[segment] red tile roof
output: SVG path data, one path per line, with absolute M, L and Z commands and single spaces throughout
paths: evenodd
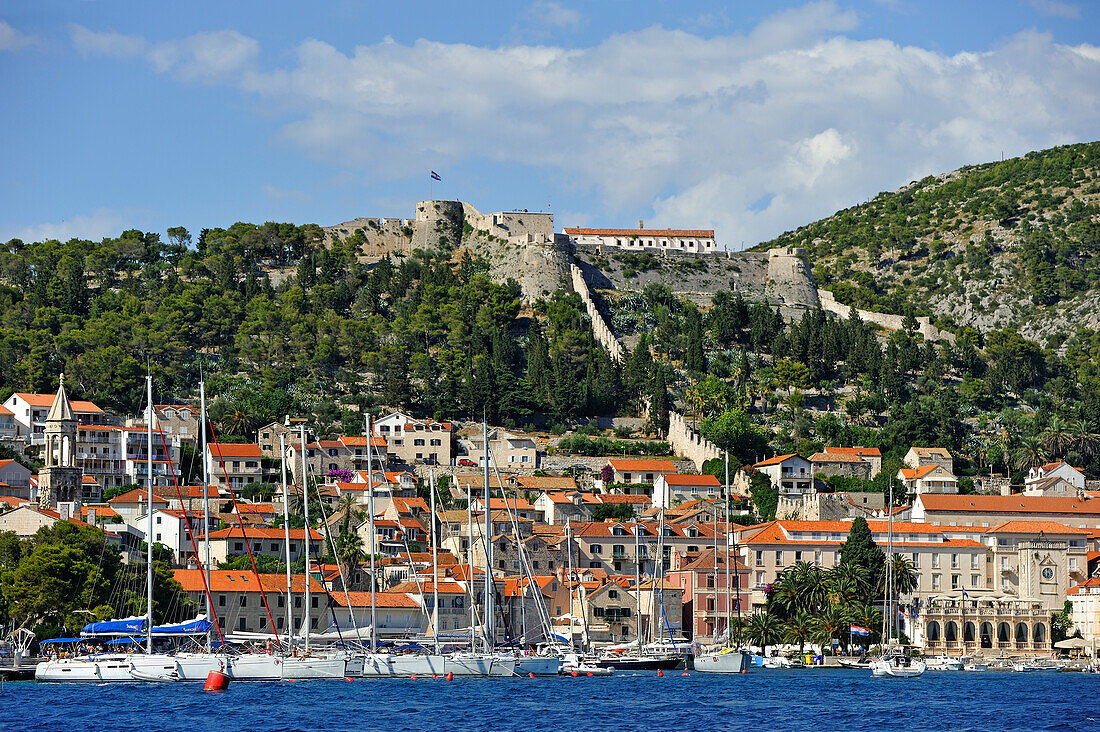
M 621 472 L 625 471 L 638 472 L 653 472 L 676 473 L 677 469 L 674 463 L 670 460 L 622 459 L 615 458 L 608 461 L 614 470 Z
M 751 467 L 760 467 L 778 464 L 790 458 L 798 456 L 796 452 L 790 454 L 778 455 L 755 464 Z
M 611 236 L 634 237 L 675 237 L 714 238 L 714 230 L 644 229 L 607 229 L 585 228 L 567 228 L 563 229 L 566 234 L 573 236 Z
M 936 464 L 932 464 L 913 469 L 907 468 L 903 468 L 899 471 L 905 480 L 912 480 L 922 478 L 941 466 Z
M 17 393 L 14 395 L 21 398 L 32 407 L 51 407 L 56 397 L 56 393 L 50 394 L 26 393 Z M 71 406 L 74 412 L 97 413 L 103 413 L 102 409 L 90 401 L 70 400 Z
M 1009 513 L 1042 513 L 1092 515 L 1100 515 L 1100 500 L 1053 496 L 1014 496 L 933 494 L 924 494 L 918 497 L 926 511 Z
M 419 604 L 403 592 L 393 591 L 378 591 L 375 593 L 374 604 L 380 608 L 420 608 Z M 370 592 L 357 591 L 345 593 L 341 591 L 335 591 L 330 594 L 335 605 L 341 607 L 348 607 L 348 599 L 350 598 L 351 606 L 359 608 L 371 607 L 372 600 Z
M 240 593 L 260 591 L 261 583 L 265 592 L 281 593 L 286 591 L 286 574 L 260 574 L 258 583 L 257 576 L 250 572 L 238 570 L 210 570 L 210 592 L 235 592 Z M 203 569 L 174 569 L 175 578 L 186 592 L 204 593 Z M 292 574 L 291 579 L 291 590 L 295 593 L 303 593 L 305 589 L 306 574 Z M 319 595 L 325 594 L 325 590 L 318 580 L 310 576 L 310 591 Z
M 1083 534 L 1088 536 L 1090 529 L 1073 528 L 1056 522 L 1042 521 L 1009 521 L 987 530 L 987 533 L 1013 533 L 1036 534 L 1041 532 L 1045 534 Z
M 865 457 L 881 457 L 881 453 L 879 448 L 871 447 L 839 447 L 825 446 L 823 449 L 825 453 L 834 454 L 847 454 Z
M 247 539 L 276 540 L 285 540 L 285 530 L 281 528 L 258 527 L 247 530 Z M 232 527 L 210 532 L 210 539 L 242 538 L 240 527 Z M 305 536 L 305 529 L 290 529 L 290 540 L 303 540 Z M 323 535 L 314 529 L 310 529 L 310 540 L 323 540 Z
M 211 443 L 207 445 L 213 458 L 262 458 L 262 453 L 258 444 L 250 443 L 241 444 L 229 443 Z
M 721 485 L 720 481 L 714 475 L 706 474 L 677 474 L 673 475 L 667 475 L 663 477 L 666 483 L 670 485 L 701 486 L 706 486 L 717 487 Z

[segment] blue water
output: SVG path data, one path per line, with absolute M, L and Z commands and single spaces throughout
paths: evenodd
M 674 672 L 594 678 L 369 680 L 284 683 L 233 683 L 225 693 L 204 693 L 198 684 L 47 685 L 30 682 L 6 683 L 0 696 L 0 729 L 102 730 L 281 730 L 432 731 L 490 730 L 495 732 L 592 730 L 610 732 L 639 729 L 684 732 L 730 730 L 995 730 L 1100 730 L 1100 675 L 1039 672 L 1026 674 L 937 672 L 915 679 L 872 679 L 868 671 L 828 670 L 762 670 L 730 677 L 692 673 L 688 678 Z

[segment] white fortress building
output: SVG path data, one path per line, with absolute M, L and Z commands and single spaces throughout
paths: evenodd
M 706 253 L 716 251 L 715 232 L 711 230 L 644 229 L 644 222 L 639 221 L 639 228 L 632 229 L 565 228 L 564 232 L 572 243 L 591 246 L 611 246 L 627 250 L 642 251 L 646 250 L 669 251 L 688 253 Z

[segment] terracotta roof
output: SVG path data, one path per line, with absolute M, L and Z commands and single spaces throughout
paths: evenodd
M 650 504 L 653 500 L 646 495 L 636 494 L 597 494 L 595 497 L 599 503 L 608 504 Z
M 378 608 L 420 608 L 420 604 L 403 592 L 393 591 L 376 591 L 374 603 Z M 371 593 L 358 591 L 346 593 L 334 590 L 330 595 L 335 605 L 341 607 L 348 607 L 348 599 L 350 598 L 351 606 L 359 608 L 372 607 Z
M 6 407 L 2 405 L 0 405 L 0 415 L 14 415 L 14 414 L 11 410 Z
M 272 514 L 277 512 L 273 504 L 269 503 L 238 503 L 236 505 L 238 513 L 253 513 Z
M 432 594 L 435 590 L 435 586 L 430 579 L 426 581 L 421 580 L 419 584 L 419 590 L 416 582 L 412 581 L 408 581 L 400 583 L 391 588 L 389 592 L 396 593 L 409 593 L 416 594 L 422 592 L 426 595 Z M 467 590 L 460 584 L 452 580 L 446 580 L 441 578 L 438 584 L 438 592 L 448 594 L 465 594 Z
M 639 471 L 643 472 L 648 471 L 656 472 L 673 473 L 677 472 L 677 468 L 673 462 L 669 460 L 659 459 L 652 460 L 640 459 L 619 459 L 615 458 L 608 461 L 614 470 L 619 471 Z
M 247 539 L 255 539 L 268 540 L 272 539 L 285 540 L 285 528 L 269 528 L 261 527 L 247 530 Z M 231 527 L 210 533 L 209 539 L 242 538 L 240 527 Z M 305 536 L 305 529 L 290 529 L 290 540 L 303 540 Z M 310 540 L 323 540 L 323 535 L 314 529 L 310 529 Z
M 1009 521 L 987 530 L 987 533 L 1013 533 L 1036 534 L 1040 532 L 1047 534 L 1081 534 L 1088 535 L 1091 530 L 1070 527 L 1056 522 L 1042 521 Z
M 531 490 L 552 491 L 573 491 L 577 490 L 577 484 L 573 477 L 551 476 L 517 476 L 516 481 L 520 486 Z
M 338 441 L 348 447 L 366 447 L 368 439 L 366 436 L 341 436 Z M 370 447 L 386 447 L 387 443 L 384 437 L 375 435 L 371 440 Z
M 56 397 L 56 393 L 50 394 L 24 393 L 14 393 L 19 397 L 33 407 L 51 407 Z M 71 406 L 74 412 L 97 413 L 103 413 L 102 409 L 90 401 L 70 400 Z
M 578 236 L 611 236 L 634 237 L 675 237 L 714 238 L 714 230 L 646 229 L 607 229 L 585 228 L 567 228 L 563 229 L 567 235 Z
M 793 457 L 797 457 L 797 453 L 778 455 L 755 464 L 751 467 L 758 467 L 767 466 L 781 463 L 786 460 Z
M 141 488 L 128 491 L 109 500 L 108 504 L 135 503 L 145 503 L 148 499 L 148 494 L 147 489 L 139 489 Z M 153 504 L 171 504 L 170 499 L 163 493 L 159 491 L 154 487 L 154 492 Z
M 841 453 L 820 452 L 812 454 L 808 459 L 811 463 L 858 463 L 865 462 L 857 455 L 849 453 Z
M 918 447 L 914 446 L 910 449 L 919 456 L 926 457 L 951 457 L 950 453 L 946 448 L 938 447 Z
M 261 458 L 262 454 L 258 444 L 250 443 L 243 444 L 227 443 L 209 443 L 208 448 L 212 457 L 231 458 Z
M 1066 593 L 1070 595 L 1075 595 L 1080 593 L 1081 588 L 1087 588 L 1100 587 L 1100 578 L 1095 577 L 1087 580 L 1071 588 Z
M 922 478 L 940 467 L 938 464 L 932 464 L 913 469 L 905 468 L 900 469 L 900 473 L 905 480 L 912 480 Z
M 982 495 L 923 494 L 917 498 L 927 511 L 983 512 L 1054 513 L 1093 515 L 1100 515 L 1100 500 L 1053 496 L 1004 496 Z
M 11 508 L 15 508 L 28 503 L 33 503 L 33 501 L 12 496 L 6 496 L 0 495 L 0 504 L 6 504 Z
M 720 481 L 714 475 L 706 474 L 675 474 L 663 476 L 663 478 L 667 484 L 672 485 L 703 486 L 711 486 L 716 487 L 721 485 Z
M 834 454 L 846 454 L 864 457 L 881 457 L 881 453 L 879 448 L 871 447 L 839 447 L 825 446 L 823 449 L 825 453 Z
M 286 574 L 260 574 L 258 583 L 257 576 L 250 572 L 238 570 L 210 570 L 210 592 L 259 592 L 261 584 L 265 592 L 283 593 L 286 589 Z M 187 592 L 204 593 L 203 569 L 174 569 L 175 578 Z M 295 593 L 303 593 L 305 589 L 306 574 L 292 574 L 291 579 L 291 590 Z M 319 595 L 325 594 L 325 590 L 318 580 L 310 576 L 310 591 Z

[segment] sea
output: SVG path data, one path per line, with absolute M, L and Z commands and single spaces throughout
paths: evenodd
M 233 683 L 225 692 L 204 692 L 199 684 L 139 684 L 89 685 L 6 682 L 0 691 L 0 730 L 189 730 L 320 730 L 460 732 L 464 730 L 492 730 L 496 732 L 666 730 L 681 732 L 732 730 L 1052 730 L 1100 730 L 1100 675 L 1048 672 L 929 672 L 916 679 L 875 679 L 867 671 L 826 669 L 754 670 L 748 674 L 727 676 L 680 672 L 620 674 L 611 677 L 480 679 L 369 679 L 287 683 Z

